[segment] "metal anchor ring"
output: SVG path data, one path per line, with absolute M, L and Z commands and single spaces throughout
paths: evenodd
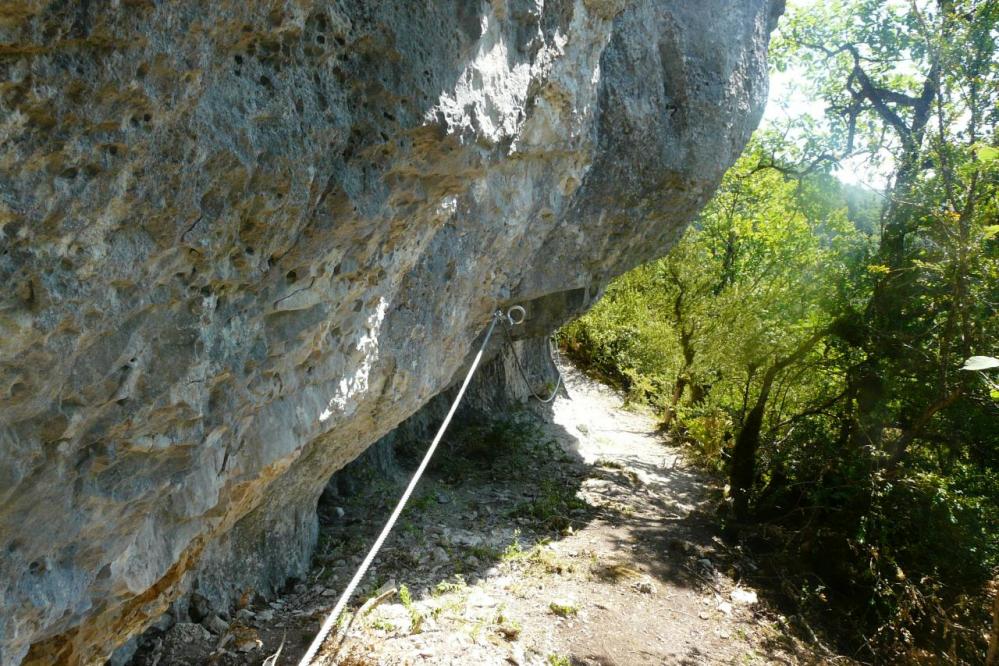
M 510 307 L 506 314 L 506 318 L 512 326 L 520 325 L 526 320 L 526 312 L 525 308 L 519 305 L 515 305 Z

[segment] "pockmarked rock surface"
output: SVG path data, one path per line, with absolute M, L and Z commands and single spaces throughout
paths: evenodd
M 521 0 L 405 2 L 49 2 L 22 0 L 0 6 L 0 540 L 0 664 L 99 663 L 193 588 L 218 605 L 251 591 L 263 594 L 306 567 L 316 539 L 315 503 L 331 474 L 449 385 L 467 363 L 494 308 L 522 302 L 529 312 L 525 335 L 543 334 L 586 307 L 607 279 L 664 251 L 706 201 L 758 122 L 766 92 L 766 46 L 781 0 Z

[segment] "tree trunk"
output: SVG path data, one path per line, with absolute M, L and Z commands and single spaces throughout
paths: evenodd
M 673 307 L 676 324 L 680 332 L 680 342 L 684 365 L 678 374 L 675 382 L 670 404 L 666 406 L 663 421 L 663 430 L 668 429 L 676 417 L 676 412 L 682 398 L 685 389 L 691 382 L 691 374 L 696 354 L 696 350 L 693 345 L 694 329 L 693 325 L 688 329 L 685 323 L 683 308 L 683 303 L 685 294 L 677 278 L 676 283 L 679 291 L 674 301 Z
M 868 333 L 865 347 L 869 360 L 856 368 L 849 379 L 857 401 L 857 417 L 850 440 L 854 446 L 880 448 L 883 432 L 889 421 L 891 397 L 884 379 L 889 369 L 904 361 L 910 318 L 903 308 L 910 299 L 916 274 L 911 268 L 912 255 L 907 246 L 907 238 L 916 228 L 917 208 L 912 204 L 914 188 L 923 169 L 923 142 L 933 103 L 939 92 L 938 81 L 939 63 L 936 57 L 917 97 L 910 97 L 904 104 L 912 114 L 907 119 L 890 106 L 891 91 L 878 87 L 863 70 L 861 58 L 855 48 L 849 48 L 854 57 L 854 67 L 851 77 L 860 88 L 851 91 L 855 98 L 866 100 L 887 128 L 893 129 L 902 147 L 888 206 L 884 213 L 877 261 L 889 270 L 875 285 L 864 315 Z M 940 0 L 940 10 L 945 13 L 950 11 L 952 0 Z
M 737 520 L 744 520 L 749 514 L 749 496 L 756 478 L 756 455 L 760 445 L 762 427 L 768 401 L 775 380 L 781 371 L 803 359 L 828 333 L 834 325 L 817 332 L 803 342 L 789 355 L 781 359 L 777 359 L 764 373 L 759 393 L 753 407 L 746 416 L 736 441 L 730 466 L 730 489 L 733 499 L 733 508 Z
M 999 666 L 999 576 L 993 582 L 994 595 L 993 602 L 993 611 L 992 626 L 989 638 L 989 645 L 986 660 L 986 666 Z
M 739 520 L 745 520 L 748 514 L 749 502 L 749 494 L 754 483 L 756 474 L 756 455 L 760 442 L 760 436 L 767 400 L 769 396 L 769 387 L 765 387 L 753 408 L 748 414 L 734 446 L 730 472 L 730 485 L 735 516 Z
M 677 377 L 671 397 L 670 402 L 666 407 L 664 415 L 662 428 L 665 430 L 669 429 L 677 415 L 676 411 L 682 397 L 687 383 L 686 368 Z

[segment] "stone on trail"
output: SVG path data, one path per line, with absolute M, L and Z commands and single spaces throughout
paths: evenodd
M 656 588 L 653 582 L 648 579 L 643 579 L 632 583 L 632 588 L 638 592 L 644 594 L 655 594 Z
M 467 604 L 469 607 L 480 608 L 488 608 L 495 607 L 497 604 L 497 600 L 476 587 L 469 595 L 467 600 Z
M 751 605 L 758 603 L 758 597 L 756 592 L 752 590 L 748 590 L 744 588 L 736 587 L 731 591 L 730 596 L 734 604 Z
M 204 620 L 203 625 L 214 634 L 221 635 L 228 631 L 229 625 L 217 615 L 213 614 Z
M 199 624 L 191 623 L 177 623 L 169 630 L 172 636 L 181 642 L 187 642 L 191 643 L 209 641 L 212 636 L 207 629 Z
M 240 652 L 250 652 L 262 648 L 263 644 L 256 630 L 252 628 L 243 626 L 233 628 L 233 633 L 234 639 L 233 644 L 236 650 Z

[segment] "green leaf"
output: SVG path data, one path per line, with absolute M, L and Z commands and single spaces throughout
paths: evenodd
M 999 401 L 999 389 L 992 389 L 990 392 L 990 397 L 995 400 Z
M 999 225 L 989 225 L 984 227 L 984 233 L 985 237 L 989 239 L 999 237 Z
M 988 356 L 973 356 L 968 358 L 960 369 L 968 371 L 981 371 L 999 367 L 999 359 Z
M 987 163 L 999 159 L 999 148 L 990 146 L 980 145 L 976 147 L 977 157 L 979 161 Z

